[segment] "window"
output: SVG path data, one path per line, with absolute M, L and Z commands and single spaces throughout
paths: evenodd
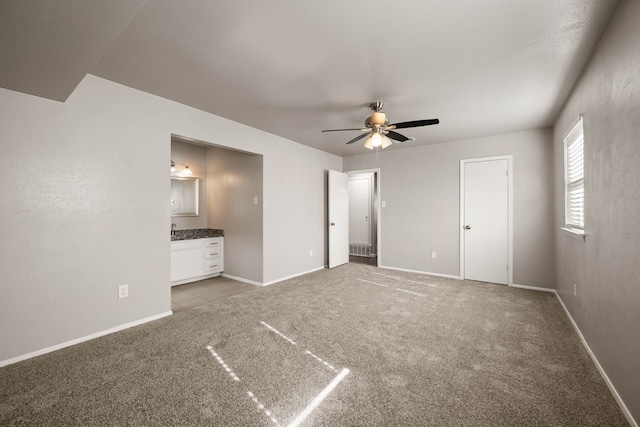
M 577 122 L 564 139 L 565 169 L 565 227 L 573 232 L 584 233 L 584 145 L 583 122 L 581 115 Z

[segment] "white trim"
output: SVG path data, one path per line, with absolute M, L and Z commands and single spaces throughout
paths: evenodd
M 379 268 L 406 272 L 434 276 L 454 279 L 463 280 L 460 276 L 451 275 L 435 273 L 415 270 L 400 268 L 380 265 Z
M 290 279 L 322 270 L 326 267 L 324 266 L 317 268 L 285 277 L 262 283 L 227 274 L 228 273 L 223 273 L 222 276 L 230 279 L 258 286 L 265 287 L 277 283 Z
M 586 235 L 584 231 L 582 230 L 569 228 L 565 227 L 561 227 L 561 230 L 568 236 L 578 240 L 586 241 Z
M 460 195 L 459 230 L 460 248 L 459 259 L 460 263 L 459 272 L 459 277 L 465 281 L 464 261 L 465 263 L 464 252 L 464 233 L 462 232 L 464 225 L 464 197 L 465 193 L 464 186 L 464 165 L 468 163 L 501 160 L 507 160 L 508 188 L 508 257 L 507 286 L 513 286 L 513 218 L 513 155 L 503 155 L 501 156 L 495 156 L 476 158 L 460 159 Z
M 322 266 L 317 268 L 303 272 L 285 277 L 277 279 L 267 282 L 263 283 L 263 286 L 267 286 L 284 281 L 290 279 L 308 274 L 321 270 L 322 270 L 326 267 Z
M 554 291 L 558 300 L 561 305 L 579 337 L 583 345 L 605 382 L 617 403 L 621 411 L 629 423 L 633 427 L 639 427 L 637 422 L 636 422 L 619 394 L 613 384 L 600 364 L 594 353 L 593 353 L 577 324 L 574 320 L 559 294 L 555 291 Z
M 251 280 L 235 276 L 230 275 L 226 273 L 224 273 L 220 276 L 227 278 L 237 281 L 253 285 L 262 287 L 264 285 L 260 282 L 258 282 Z
M 1 367 L 15 363 L 58 350 L 74 345 L 97 338 L 142 324 L 157 320 L 164 317 L 172 315 L 172 310 L 152 316 L 148 317 L 124 324 L 102 331 L 82 337 L 78 338 L 48 347 L 6 360 L 0 362 L 0 367 Z
M 513 284 L 512 283 L 511 287 L 524 289 L 538 291 L 545 292 L 556 293 L 555 289 L 541 287 L 537 287 L 525 285 Z
M 170 286 L 176 286 L 184 284 L 207 279 L 217 277 L 221 275 L 221 272 L 215 272 L 217 273 L 208 274 L 200 276 L 195 277 L 191 277 L 184 279 L 171 282 Z

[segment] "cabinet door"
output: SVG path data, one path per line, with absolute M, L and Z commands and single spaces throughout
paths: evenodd
M 203 250 L 201 242 L 200 244 L 182 245 L 172 248 L 171 257 L 171 280 L 172 282 L 202 275 L 203 273 Z

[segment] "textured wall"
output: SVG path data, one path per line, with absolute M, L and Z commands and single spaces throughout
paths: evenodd
M 232 276 L 261 283 L 263 279 L 263 156 L 249 154 L 216 147 L 207 147 L 209 227 L 225 229 L 225 263 L 224 272 Z M 258 204 L 254 204 L 254 197 L 258 197 Z
M 201 111 L 88 75 L 64 104 L 0 88 L 0 181 L 2 232 L 0 247 L 0 362 L 165 312 L 170 311 L 170 183 L 168 177 L 171 135 L 175 134 L 264 155 L 264 281 L 270 281 L 324 266 L 324 170 L 342 168 L 342 159 Z M 129 299 L 117 299 L 117 285 L 129 283 Z M 319 256 L 309 257 L 309 247 Z
M 344 167 L 347 171 L 381 167 L 380 197 L 386 202 L 386 207 L 381 209 L 381 243 L 382 262 L 383 266 L 458 276 L 460 263 L 459 234 L 461 227 L 459 223 L 459 164 L 461 159 L 513 154 L 514 208 L 514 284 L 553 288 L 555 284 L 555 271 L 553 249 L 553 206 L 552 141 L 550 128 L 390 151 L 348 157 L 344 158 Z M 439 257 L 434 261 L 430 257 L 431 251 L 437 251 Z
M 640 193 L 640 40 L 640 1 L 630 0 L 622 4 L 580 80 L 558 118 L 554 127 L 556 194 L 557 285 L 559 294 L 578 325 L 592 350 L 636 420 L 640 420 L 640 311 Z M 563 204 L 563 138 L 578 114 L 583 114 L 585 139 L 585 241 L 577 240 L 558 230 L 564 221 Z M 573 283 L 577 284 L 577 298 L 573 294 Z

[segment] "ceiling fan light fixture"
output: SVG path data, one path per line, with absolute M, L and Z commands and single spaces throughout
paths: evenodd
M 382 136 L 378 133 L 374 133 L 371 137 L 371 145 L 374 147 L 380 147 L 383 143 Z
M 372 136 L 369 136 L 366 140 L 364 146 L 366 148 L 373 150 L 372 140 Z
M 439 119 L 426 119 L 392 123 L 390 124 L 386 114 L 381 112 L 383 106 L 383 102 L 379 100 L 368 105 L 373 112 L 365 119 L 365 128 L 335 129 L 322 130 L 322 132 L 353 131 L 359 131 L 366 132 L 353 138 L 345 144 L 349 145 L 361 140 L 366 137 L 364 147 L 372 150 L 375 147 L 387 148 L 395 142 L 402 142 L 416 139 L 412 137 L 407 137 L 395 131 L 397 129 L 403 129 L 433 125 L 439 124 Z

